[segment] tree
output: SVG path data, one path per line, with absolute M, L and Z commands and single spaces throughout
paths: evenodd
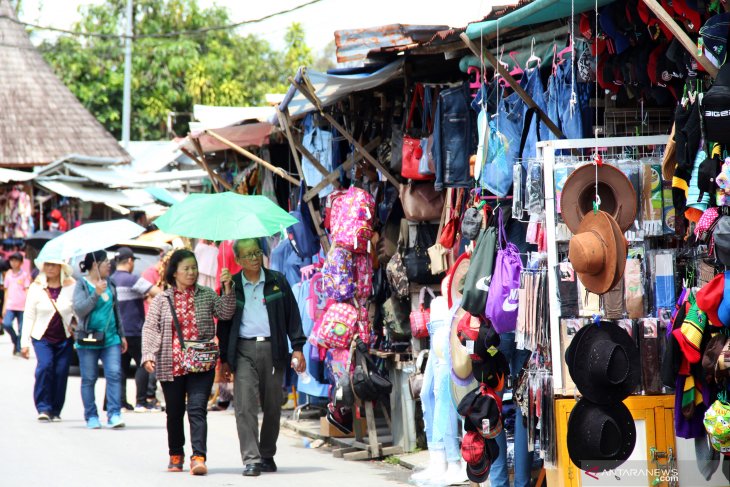
M 312 68 L 320 72 L 325 72 L 336 67 L 336 45 L 333 39 L 326 45 L 318 55 L 312 64 Z
M 263 104 L 265 93 L 285 89 L 287 77 L 293 75 L 299 63 L 311 63 L 311 52 L 304 42 L 304 31 L 294 23 L 286 35 L 288 50 L 279 54 L 264 40 L 252 35 L 240 36 L 230 29 L 163 37 L 136 37 L 133 43 L 132 118 L 131 134 L 133 140 L 151 140 L 167 138 L 166 121 L 169 112 L 191 112 L 194 104 L 251 106 Z M 75 36 L 62 36 L 54 41 L 45 41 L 39 48 L 56 73 L 79 99 L 114 136 L 120 138 L 124 55 L 124 40 L 117 36 L 124 31 L 126 0 L 106 0 L 101 4 L 80 7 L 81 20 L 73 27 L 79 32 L 109 34 L 110 38 Z M 195 0 L 134 0 L 134 35 L 139 36 L 195 30 L 232 23 L 227 10 L 217 6 L 202 9 Z M 187 133 L 187 119 L 183 118 L 172 127 L 177 134 Z

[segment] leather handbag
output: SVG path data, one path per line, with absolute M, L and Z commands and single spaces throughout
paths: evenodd
M 443 227 L 439 242 L 444 248 L 451 249 L 455 244 L 457 240 L 457 235 L 460 230 L 461 212 L 461 208 L 463 197 L 463 193 L 461 187 L 455 191 L 456 195 L 456 204 L 450 204 L 450 217 Z
M 428 348 L 419 352 L 416 361 L 416 371 L 410 375 L 408 380 L 410 393 L 413 400 L 419 401 L 422 389 L 425 368 L 429 352 Z
M 400 196 L 405 218 L 410 221 L 434 221 L 440 219 L 443 209 L 445 201 L 445 197 L 443 191 L 437 191 L 432 183 L 413 183 L 405 185 L 401 185 L 400 192 Z
M 402 160 L 401 175 L 405 178 L 415 180 L 431 180 L 436 177 L 432 174 L 428 174 L 424 175 L 419 172 L 419 167 L 423 152 L 421 144 L 421 138 L 410 135 L 411 126 L 415 109 L 419 102 L 423 105 L 424 95 L 424 86 L 417 83 L 412 99 L 408 115 L 404 132 L 402 150 Z
M 448 256 L 449 250 L 439 243 L 436 244 L 428 248 L 428 254 L 430 261 L 430 269 L 432 274 L 436 275 L 444 273 L 448 270 Z
M 181 365 L 184 370 L 189 373 L 197 373 L 206 372 L 216 367 L 219 354 L 219 349 L 218 344 L 215 339 L 209 340 L 191 340 L 185 341 L 171 296 L 166 296 L 172 313 L 173 321 L 183 353 L 182 363 Z
M 411 311 L 410 315 L 411 333 L 414 338 L 427 338 L 429 335 L 428 328 L 428 324 L 430 321 L 430 310 L 425 308 L 425 293 L 428 292 L 433 300 L 435 296 L 434 292 L 427 286 L 423 286 L 419 294 L 419 305 L 418 309 Z
M 424 284 L 435 284 L 441 281 L 444 276 L 439 274 L 435 275 L 431 272 L 431 260 L 428 254 L 428 249 L 435 244 L 437 229 L 433 225 L 426 223 L 419 223 L 416 232 L 416 241 L 414 246 L 406 250 L 403 259 L 406 269 L 406 274 L 409 282 Z

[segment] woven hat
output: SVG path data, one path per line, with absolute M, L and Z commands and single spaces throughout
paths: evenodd
M 452 366 L 452 381 L 456 381 L 461 385 L 466 385 L 473 381 L 472 368 L 472 363 L 469 352 L 459 339 L 457 330 L 461 320 L 467 313 L 460 307 L 452 319 L 450 334 L 450 350 Z M 477 323 L 477 330 L 479 325 Z
M 601 202 L 600 209 L 613 217 L 617 222 L 623 233 L 633 225 L 637 209 L 637 197 L 633 186 L 625 174 L 619 168 L 604 164 L 597 168 L 598 182 L 598 193 Z M 561 206 L 562 218 L 572 233 L 576 233 L 583 218 L 587 213 L 592 213 L 595 197 L 596 165 L 588 164 L 578 168 L 569 175 L 563 187 L 561 195 Z
M 635 391 L 640 382 L 641 374 L 639 351 L 633 339 L 617 324 L 603 320 L 599 325 L 593 324 L 582 327 L 575 335 L 565 354 L 569 373 L 581 394 L 587 399 L 598 404 L 610 404 L 622 401 Z
M 618 261 L 619 247 L 625 248 L 625 241 L 621 235 L 621 241 L 618 241 L 610 216 L 605 212 L 599 211 L 595 213 L 591 212 L 583 216 L 580 225 L 574 230 L 574 234 L 569 243 L 569 259 L 581 282 L 590 292 L 600 295 L 609 291 L 617 281 L 617 275 L 622 274 L 625 264 L 625 252 L 622 253 L 623 266 Z
M 621 402 L 610 405 L 598 405 L 582 397 L 572 411 L 568 423 L 567 445 L 569 456 L 575 465 L 582 470 L 596 472 L 600 472 L 615 469 L 626 461 L 634 450 L 636 439 L 636 428 L 632 415 L 626 406 Z
M 454 303 L 460 302 L 462 298 L 464 282 L 470 263 L 470 257 L 467 253 L 463 253 L 456 261 L 444 278 L 441 285 L 442 295 L 446 297 L 449 308 L 453 307 Z

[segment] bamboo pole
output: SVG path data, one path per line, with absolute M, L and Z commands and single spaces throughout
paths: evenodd
M 181 148 L 181 150 L 185 155 L 189 157 L 204 169 L 208 172 L 209 177 L 212 182 L 217 181 L 225 188 L 230 191 L 232 190 L 232 186 L 226 181 L 221 176 L 211 169 L 203 159 L 201 159 L 191 152 L 185 148 Z M 219 192 L 215 184 L 213 184 L 214 189 Z

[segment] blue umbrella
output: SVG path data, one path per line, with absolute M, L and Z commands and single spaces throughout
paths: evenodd
M 120 219 L 103 222 L 83 224 L 49 241 L 42 249 L 37 259 L 40 262 L 64 260 L 106 248 L 126 240 L 132 239 L 143 233 L 145 228 L 129 220 Z

